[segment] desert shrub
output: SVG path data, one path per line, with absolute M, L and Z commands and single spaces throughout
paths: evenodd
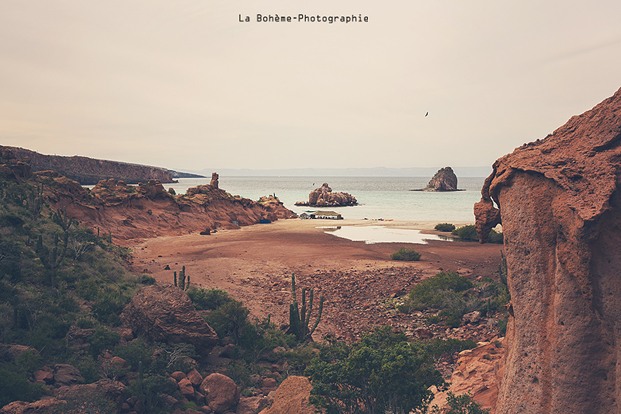
M 446 301 L 445 297 L 447 291 L 455 293 L 458 293 L 474 287 L 474 284 L 466 278 L 452 271 L 441 272 L 417 285 L 410 293 L 410 299 L 426 307 L 433 308 L 441 308 Z
M 145 407 L 145 412 L 154 413 L 160 412 L 164 409 L 164 405 L 166 401 L 165 396 L 168 395 L 174 396 L 178 394 L 177 389 L 177 383 L 171 378 L 160 375 L 149 375 L 142 378 L 131 382 L 128 388 L 130 395 L 142 401 Z
M 233 301 L 233 299 L 229 296 L 227 292 L 219 289 L 208 289 L 198 288 L 191 286 L 186 292 L 192 301 L 197 310 L 214 310 L 225 304 Z
M 207 322 L 216 332 L 220 338 L 231 336 L 235 339 L 236 343 L 239 343 L 240 337 L 244 328 L 250 325 L 248 318 L 249 310 L 243 306 L 241 302 L 232 299 L 216 309 L 211 311 L 205 318 Z
M 499 320 L 498 325 L 497 324 L 500 336 L 501 335 L 505 335 L 506 333 L 508 321 L 508 315 L 506 318 Z
M 420 260 L 421 254 L 412 248 L 402 247 L 396 252 L 391 254 L 390 257 L 393 260 L 412 261 L 416 261 Z
M 313 386 L 309 401 L 317 407 L 325 409 L 327 413 L 381 413 L 389 411 L 395 413 L 406 413 L 426 406 L 434 395 L 427 389 L 433 385 L 442 386 L 444 382 L 440 374 L 433 366 L 433 360 L 427 353 L 409 343 L 404 334 L 393 334 L 391 326 L 381 328 L 370 334 L 364 335 L 360 341 L 351 345 L 343 343 L 333 342 L 328 346 L 322 348 L 319 355 L 306 370 L 305 374 L 310 377 Z
M 146 343 L 142 338 L 137 338 L 124 346 L 116 347 L 114 351 L 114 354 L 125 360 L 133 371 L 138 371 L 142 368 L 143 370 L 147 371 L 153 355 L 154 348 Z
M 453 235 L 457 235 L 461 240 L 472 241 L 480 241 L 474 225 L 467 225 L 451 231 Z M 503 244 L 503 237 L 502 233 L 497 232 L 492 229 L 488 237 L 487 242 L 490 243 L 494 243 Z
M 427 353 L 434 358 L 438 358 L 446 354 L 451 354 L 456 352 L 460 352 L 464 350 L 476 348 L 476 343 L 471 340 L 462 340 L 451 338 L 446 340 L 437 338 L 435 339 L 421 341 L 416 343 Z
M 455 225 L 448 223 L 440 223 L 435 226 L 435 230 L 445 232 L 452 232 L 454 229 L 455 231 Z
M 447 408 L 440 409 L 438 406 L 434 406 L 429 414 L 489 414 L 489 410 L 482 409 L 480 405 L 475 402 L 469 394 L 463 394 L 459 396 L 455 396 L 450 390 L 447 395 Z
M 21 251 L 18 244 L 7 238 L 0 235 L 0 252 L 3 252 L 0 255 L 0 279 L 6 278 L 12 282 L 16 282 L 20 280 L 22 275 L 21 268 Z
M 97 296 L 95 303 L 92 308 L 92 311 L 96 318 L 101 322 L 106 323 L 112 314 L 118 316 L 129 302 L 131 298 L 130 297 L 115 289 L 109 289 L 104 291 L 100 291 Z
M 3 406 L 13 401 L 17 400 L 31 402 L 38 400 L 43 393 L 43 389 L 40 385 L 36 385 L 29 382 L 28 379 L 37 368 L 41 366 L 39 355 L 28 351 L 20 353 L 13 361 L 0 363 L 0 406 Z
M 112 349 L 118 343 L 120 339 L 120 335 L 100 325 L 96 328 L 94 333 L 88 337 L 87 341 L 90 345 L 90 352 L 93 358 L 97 358 L 103 350 Z

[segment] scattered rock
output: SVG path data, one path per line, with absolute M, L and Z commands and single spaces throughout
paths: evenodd
M 55 385 L 59 386 L 68 385 L 74 384 L 78 382 L 83 381 L 83 377 L 81 375 L 79 370 L 71 365 L 67 364 L 56 364 L 54 367 L 54 381 Z

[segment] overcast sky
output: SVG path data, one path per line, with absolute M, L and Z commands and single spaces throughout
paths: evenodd
M 621 88 L 621 0 L 590 1 L 548 0 L 186 0 L 164 1 L 100 0 L 0 0 L 0 143 L 57 155 L 79 155 L 180 169 L 338 167 L 390 167 L 486 166 L 521 144 L 542 138 L 574 116 L 589 109 Z M 368 16 L 368 23 L 256 22 L 256 15 Z

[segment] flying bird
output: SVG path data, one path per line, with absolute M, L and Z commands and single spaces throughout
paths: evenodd
M 427 117 L 429 112 L 427 112 L 425 116 L 426 117 Z

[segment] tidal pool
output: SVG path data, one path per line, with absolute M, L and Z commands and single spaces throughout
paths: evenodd
M 406 243 L 427 244 L 429 240 L 453 241 L 451 237 L 441 236 L 430 234 L 423 234 L 418 230 L 400 229 L 381 226 L 339 226 L 337 227 L 320 227 L 326 232 L 335 236 L 354 241 L 363 241 L 368 244 L 381 243 Z

